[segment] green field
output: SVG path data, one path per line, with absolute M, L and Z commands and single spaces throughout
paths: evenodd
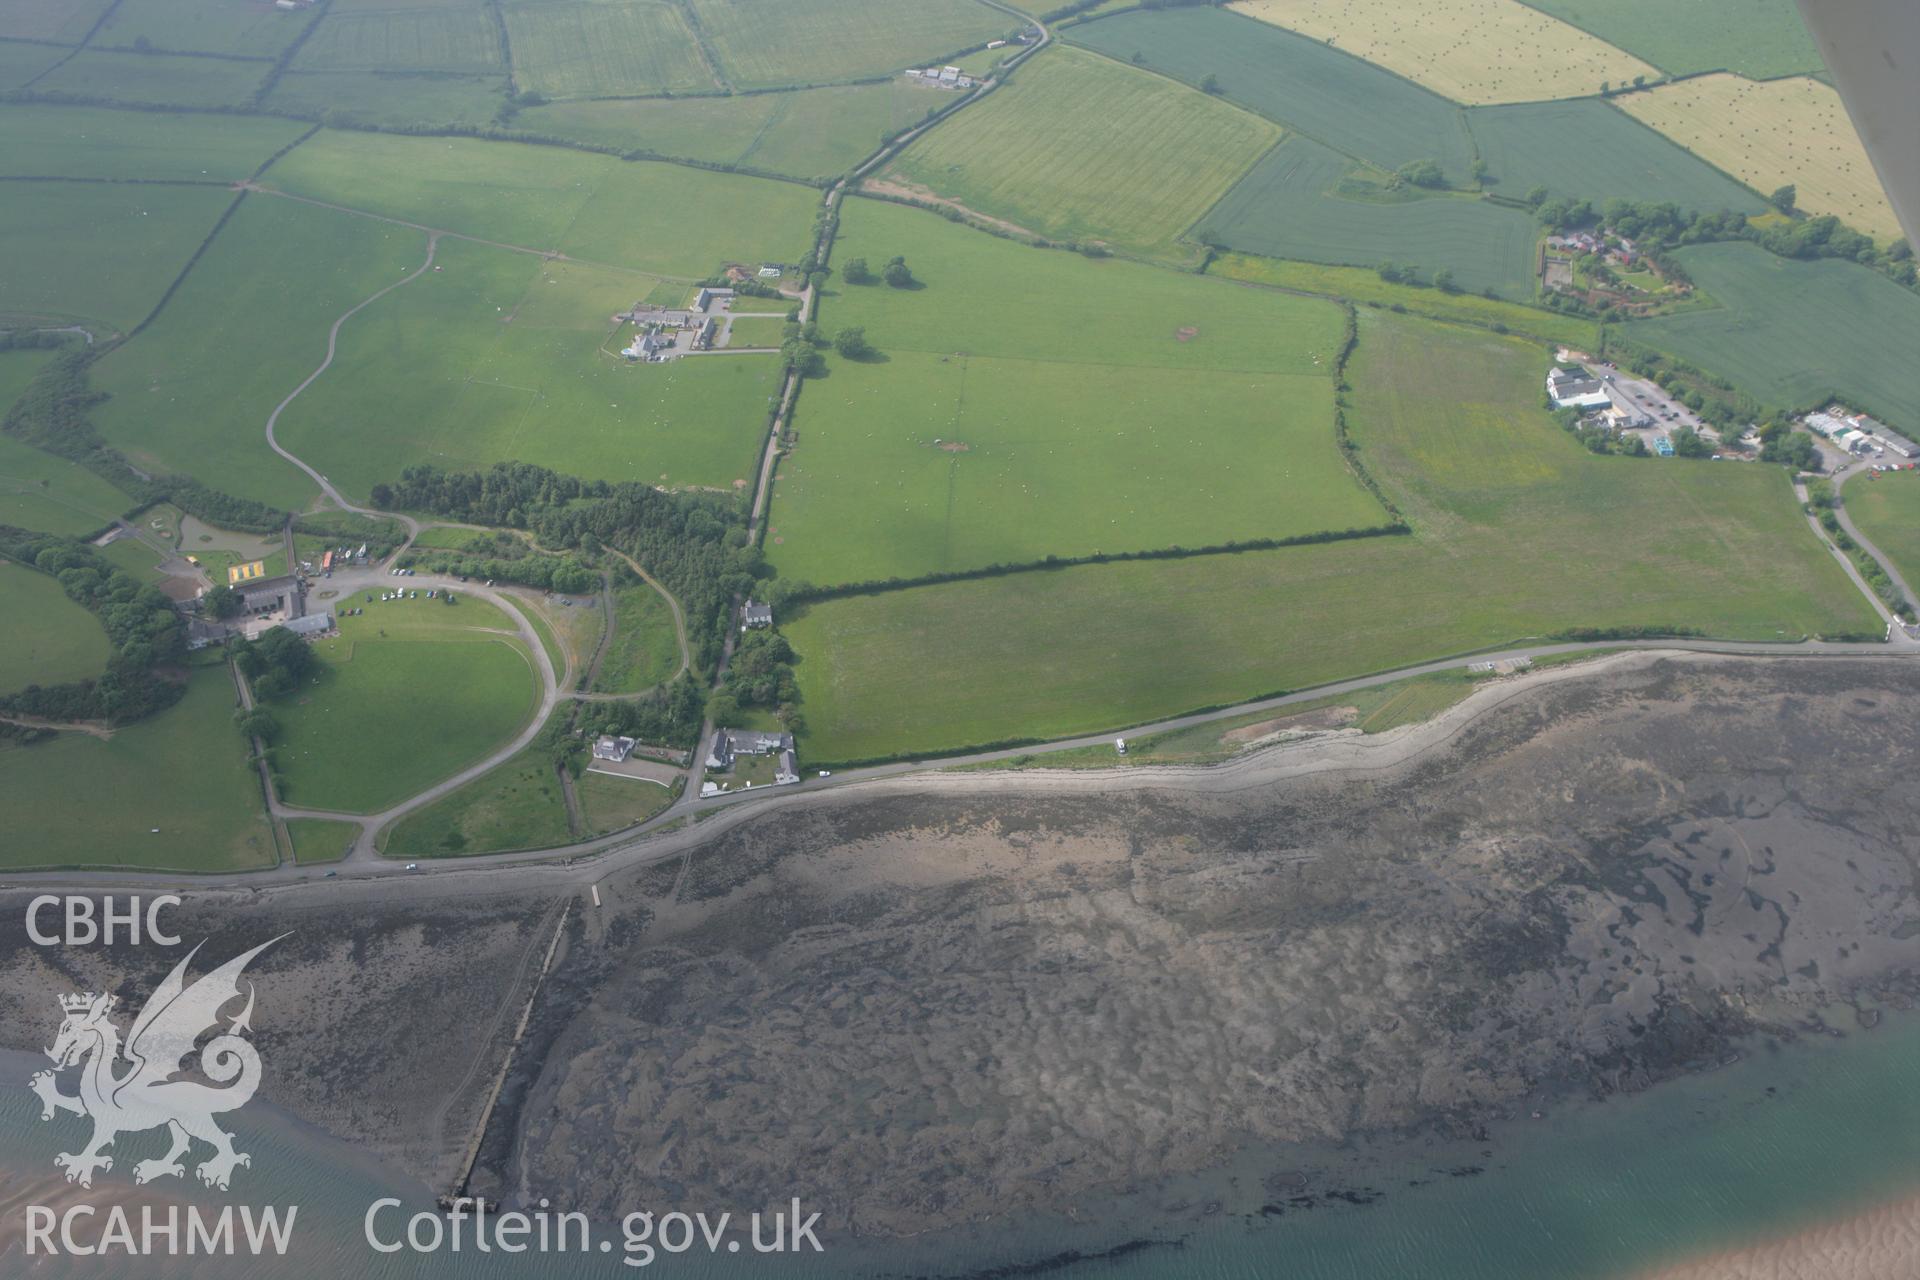
M 521 641 L 481 630 L 485 617 L 472 599 L 450 608 L 422 599 L 368 606 L 365 616 L 340 619 L 342 635 L 315 643 L 324 665 L 313 684 L 268 707 L 282 725 L 275 751 L 281 776 L 280 799 L 294 806 L 368 813 L 406 799 L 476 761 L 524 726 L 536 703 L 537 682 Z
M 483 468 L 497 461 L 524 461 L 591 478 L 730 488 L 749 477 L 781 371 L 773 355 L 690 357 L 663 364 L 632 364 L 619 357 L 610 317 L 652 286 L 648 278 L 443 238 L 433 270 L 360 313 L 342 330 L 335 366 L 287 409 L 277 429 L 282 442 L 355 495 L 368 495 L 375 484 L 396 479 L 403 467 L 424 461 L 449 469 Z
M 1875 482 L 1854 478 L 1844 490 L 1844 507 L 1859 530 L 1886 556 L 1910 587 L 1920 582 L 1920 471 L 1883 474 Z
M 1027 62 L 1009 83 L 909 146 L 886 171 L 890 181 L 911 191 L 928 193 L 1052 238 L 1090 238 L 1134 249 L 1164 250 L 1196 221 L 1281 135 L 1271 122 L 1180 84 L 1077 49 L 1059 48 Z
M 1087 566 L 816 603 L 781 624 L 799 654 L 810 764 L 1123 727 L 1200 706 L 1222 704 L 1576 627 L 1691 626 L 1719 635 L 1765 640 L 1879 630 L 1875 615 L 1804 524 L 1782 469 L 1594 457 L 1554 426 L 1538 404 L 1546 354 L 1526 343 L 1388 313 L 1363 311 L 1349 425 L 1364 455 L 1414 524 L 1416 535 L 1185 560 Z
M 536 742 L 499 766 L 429 806 L 408 815 L 382 833 L 380 847 L 384 855 L 395 858 L 453 856 L 568 844 L 571 837 L 562 783 L 555 769 L 552 747 Z M 555 718 L 565 718 L 565 708 L 555 712 Z
M 17 316 L 84 322 L 126 331 L 145 318 L 235 197 L 218 187 L 132 186 L 62 182 L 9 182 L 0 209 L 0 244 L 33 246 L 32 253 L 11 252 L 0 272 L 0 319 Z
M 672 613 L 665 599 L 651 587 L 644 584 L 619 588 L 615 593 L 615 631 L 592 690 L 605 693 L 639 693 L 672 678 L 680 670 L 680 653 Z
M 974 0 L 781 0 L 774 4 L 743 4 L 733 0 L 689 0 L 690 11 L 717 55 L 724 75 L 736 89 L 798 84 L 823 84 L 886 75 L 995 38 L 1020 22 L 1015 17 Z
M 208 57 L 146 54 L 87 49 L 34 83 L 35 93 L 93 100 L 106 100 L 142 106 L 211 107 L 239 107 L 248 104 L 270 69 L 270 62 Z
M 506 98 L 507 78 L 503 75 L 413 71 L 289 71 L 281 76 L 263 104 L 269 110 L 318 120 L 323 114 L 342 123 L 385 126 L 454 125 L 491 126 Z
M 42 40 L 75 43 L 83 39 L 102 13 L 110 7 L 112 0 L 12 0 L 0 9 L 0 37 L 11 39 Z
M 497 25 L 484 3 L 367 10 L 328 11 L 298 52 L 293 65 L 303 70 L 366 70 L 393 69 L 482 72 L 505 69 Z
M 56 579 L 20 565 L 0 560 L 0 692 L 14 692 L 30 684 L 51 685 L 98 677 L 106 665 L 110 647 L 100 623 L 85 609 L 68 598 Z
M 1353 167 L 1348 158 L 1303 137 L 1290 137 L 1266 156 L 1201 219 L 1202 232 L 1235 249 L 1273 257 L 1302 259 L 1336 265 L 1375 266 L 1388 261 L 1419 268 L 1424 279 L 1443 268 L 1452 271 L 1458 286 L 1475 292 L 1491 287 L 1505 297 L 1532 297 L 1535 226 L 1530 214 L 1465 195 L 1443 194 L 1401 200 L 1348 198 L 1335 193 Z
M 557 102 L 521 110 L 511 127 L 530 133 L 563 137 L 598 146 L 763 170 L 805 179 L 822 178 L 842 173 L 877 150 L 883 137 L 922 119 L 928 111 L 951 101 L 947 93 L 896 77 L 886 82 L 791 91 L 718 96 Z
M 648 819 L 667 807 L 675 797 L 674 790 L 649 780 L 600 773 L 589 770 L 576 783 L 588 834 L 596 834 L 623 829 Z
M 23 87 L 69 54 L 71 50 L 56 46 L 32 44 L 0 42 L 0 90 L 9 90 Z M 0 11 L 0 22 L 4 22 L 4 11 Z
M 0 107 L 0 174 L 55 177 L 108 177 L 118 179 L 175 179 L 222 182 L 247 178 L 277 150 L 296 139 L 305 129 L 296 122 L 263 117 L 137 112 L 83 106 L 14 104 Z
M 777 348 L 781 344 L 788 322 L 784 316 L 759 316 L 747 315 L 733 319 L 729 325 L 727 346 L 731 349 L 758 348 Z
M 0 435 L 0 524 L 66 535 L 81 535 L 100 528 L 134 505 L 132 498 L 78 465 L 8 437 Z M 22 393 L 33 376 L 56 352 L 43 350 L 0 353 L 0 413 Z
M 661 163 L 631 162 L 559 148 L 461 138 L 424 138 L 326 130 L 288 155 L 268 175 L 272 185 L 287 192 L 526 248 L 559 251 L 583 259 L 687 279 L 705 278 L 726 262 L 787 261 L 804 251 L 818 193 L 804 186 Z
M 1756 79 L 1823 71 L 1823 61 L 1792 0 L 1525 0 L 1529 5 L 1590 32 L 1674 76 L 1725 69 Z
M 1065 39 L 1127 62 L 1139 56 L 1142 65 L 1196 86 L 1213 75 L 1223 97 L 1339 151 L 1391 170 L 1417 159 L 1434 159 L 1454 184 L 1469 185 L 1474 149 L 1457 106 L 1417 85 L 1327 45 L 1234 12 L 1212 7 L 1131 12 L 1066 29 Z
M 1723 307 L 1632 323 L 1625 331 L 1627 337 L 1671 352 L 1731 380 L 1763 402 L 1779 408 L 1811 407 L 1832 396 L 1860 404 L 1904 432 L 1920 431 L 1920 386 L 1911 375 L 1913 353 L 1920 350 L 1920 296 L 1857 264 L 1831 259 L 1799 261 L 1777 257 L 1746 243 L 1702 245 L 1680 250 L 1676 256 L 1700 288 Z
M 264 813 L 258 776 L 249 764 L 247 744 L 232 724 L 235 692 L 224 666 L 197 667 L 183 701 L 153 717 L 116 731 L 109 741 L 71 732 L 29 747 L 0 747 L 0 811 L 7 815 L 7 840 L 0 843 L 0 859 L 8 866 L 103 865 L 199 871 L 229 871 L 271 865 L 275 859 L 273 834 Z
M 518 85 L 553 98 L 634 96 L 667 93 L 712 92 L 719 88 L 686 21 L 682 6 L 669 0 L 637 0 L 616 4 L 577 0 L 510 0 L 502 7 Z
M 900 352 L 884 365 L 835 361 L 829 378 L 808 387 L 795 416 L 800 443 L 780 468 L 769 528 L 769 555 L 784 575 L 819 583 L 882 579 L 1066 556 L 1206 545 L 1384 524 L 1388 517 L 1351 476 L 1333 442 L 1333 384 L 1322 374 L 1190 371 Z M 1273 331 L 1300 334 L 1324 351 L 1338 347 L 1340 316 L 1334 306 L 1273 295 Z
M 345 857 L 359 833 L 359 827 L 352 823 L 318 819 L 290 819 L 284 823 L 293 847 L 294 860 L 301 864 L 323 863 L 337 861 Z
M 1755 193 L 1621 111 L 1594 99 L 1474 108 L 1466 116 L 1489 172 L 1488 181 L 1502 194 L 1518 198 L 1538 184 L 1559 196 L 1590 199 L 1598 203 L 1613 197 L 1636 202 L 1671 202 L 1685 209 L 1714 212 L 1725 208 L 1754 215 L 1767 209 L 1765 202 Z
M 133 48 L 141 40 L 154 50 L 235 55 L 269 58 L 279 55 L 314 19 L 311 10 L 281 11 L 267 3 L 236 4 L 231 0 L 145 0 L 117 5 L 90 43 L 90 47 Z
M 1447 293 L 1431 288 L 1384 282 L 1374 270 L 1260 257 L 1235 253 L 1219 254 L 1209 266 L 1209 273 L 1228 279 L 1349 299 L 1364 304 L 1399 308 L 1438 319 L 1484 326 L 1503 325 L 1515 334 L 1541 337 L 1582 349 L 1594 346 L 1599 336 L 1594 322 L 1538 308 L 1461 293 Z
M 328 327 L 338 315 L 423 260 L 425 236 L 408 229 L 277 199 L 249 195 L 152 327 L 93 366 L 93 386 L 113 397 L 91 413 L 102 432 L 141 465 L 203 476 L 223 490 L 298 510 L 314 492 L 308 477 L 269 451 L 263 436 L 267 414 L 325 358 Z

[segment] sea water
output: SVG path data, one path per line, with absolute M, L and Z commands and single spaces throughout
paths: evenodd
M 1070 1216 L 1026 1215 L 903 1241 L 841 1240 L 823 1218 L 824 1254 L 655 1254 L 646 1268 L 623 1264 L 621 1251 L 594 1256 L 374 1253 L 362 1233 L 367 1206 L 385 1196 L 430 1211 L 433 1192 L 346 1145 L 257 1103 L 228 1119 L 253 1161 L 226 1194 L 175 1184 L 162 1192 L 212 1208 L 227 1203 L 300 1206 L 293 1246 L 286 1260 L 36 1258 L 33 1274 L 48 1276 L 317 1276 L 525 1278 L 684 1275 L 710 1280 L 740 1276 L 973 1276 L 1345 1280 L 1399 1277 L 1470 1280 L 1618 1277 L 1699 1252 L 1778 1235 L 1920 1190 L 1920 1016 L 1890 1015 L 1877 1029 L 1746 1045 L 1738 1061 L 1628 1096 L 1563 1102 L 1497 1125 L 1477 1139 L 1389 1138 L 1327 1150 L 1249 1147 L 1209 1174 L 1086 1200 Z M 54 1152 L 74 1149 L 85 1125 L 70 1115 L 45 1124 L 24 1080 L 38 1064 L 18 1054 L 0 1056 L 0 1167 L 17 1185 L 48 1177 Z M 101 1205 L 133 1192 L 129 1172 L 154 1139 L 101 1175 L 91 1196 Z M 1293 1172 L 1305 1170 L 1307 1206 L 1297 1201 Z M 18 1251 L 0 1269 L 13 1275 Z

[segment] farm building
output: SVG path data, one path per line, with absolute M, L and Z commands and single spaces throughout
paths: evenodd
M 1602 383 L 1583 369 L 1556 367 L 1548 372 L 1546 384 L 1547 393 L 1555 408 L 1574 408 L 1583 411 L 1609 408 L 1613 403 Z
M 760 278 L 767 279 L 780 279 L 784 271 L 780 266 L 768 264 L 760 267 L 757 273 Z
M 1610 406 L 1605 411 L 1610 422 L 1617 428 L 1649 427 L 1655 424 L 1654 415 L 1634 397 L 1617 386 L 1609 384 L 1603 389 Z
M 731 770 L 736 756 L 779 754 L 778 782 L 798 781 L 792 734 L 763 731 L 724 729 L 715 730 L 706 765 L 715 770 Z
M 335 621 L 332 612 L 321 612 L 287 620 L 279 625 L 284 629 L 297 635 L 311 636 L 324 634 L 334 629 Z
M 694 305 L 694 311 L 704 313 L 724 309 L 730 305 L 735 293 L 734 289 L 721 287 L 702 287 L 697 296 Z
M 650 332 L 636 336 L 632 344 L 622 350 L 621 354 L 630 360 L 658 361 L 665 358 L 664 353 L 672 351 L 674 344 L 672 339 L 660 333 Z
M 742 609 L 741 624 L 742 631 L 772 627 L 774 620 L 771 604 L 755 603 L 749 600 Z
M 277 577 L 256 579 L 238 586 L 242 600 L 243 612 L 258 613 L 281 609 L 297 616 L 303 605 L 304 591 L 298 578 L 291 575 L 282 575 Z
M 592 745 L 592 755 L 594 759 L 618 763 L 626 760 L 638 741 L 630 737 L 603 735 L 596 739 Z

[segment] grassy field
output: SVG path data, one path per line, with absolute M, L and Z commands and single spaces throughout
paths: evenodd
M 1349 429 L 1416 527 L 1416 536 L 1175 561 L 1089 566 L 813 604 L 781 624 L 796 649 L 809 731 L 802 746 L 810 764 L 1123 727 L 1175 713 L 1577 627 L 1686 626 L 1749 639 L 1789 639 L 1812 633 L 1877 632 L 1875 615 L 1805 526 L 1782 469 L 1594 457 L 1554 426 L 1538 404 L 1545 354 L 1518 340 L 1367 310 L 1350 378 L 1355 388 Z
M 147 0 L 117 5 L 90 43 L 90 47 L 133 48 L 142 40 L 155 50 L 236 55 L 270 58 L 278 55 L 314 20 L 311 11 L 282 11 L 266 3 L 237 5 L 228 0 Z
M 1290 137 L 1271 152 L 1202 219 L 1202 232 L 1233 248 L 1262 255 L 1349 266 L 1376 266 L 1389 260 L 1418 268 L 1425 280 L 1442 268 L 1452 271 L 1459 286 L 1472 292 L 1492 288 L 1505 297 L 1532 297 L 1535 226 L 1530 214 L 1465 195 L 1441 194 L 1395 201 L 1346 198 L 1335 193 L 1353 165 L 1349 159 L 1304 137 Z
M 247 104 L 268 73 L 271 63 L 196 56 L 169 56 L 87 49 L 32 84 L 37 93 L 107 100 L 145 106 L 210 107 L 239 107 Z
M 788 321 L 782 316 L 743 316 L 732 321 L 729 327 L 727 347 L 736 349 L 747 348 L 776 348 L 781 344 Z
M 72 51 L 58 46 L 34 44 L 0 42 L 0 91 L 24 87 Z M 0 22 L 5 22 L 5 12 L 0 10 Z
M 1123 61 L 1139 58 L 1143 66 L 1198 86 L 1208 75 L 1216 78 L 1223 97 L 1343 152 L 1390 169 L 1420 158 L 1436 160 L 1453 183 L 1468 184 L 1474 152 L 1458 106 L 1413 83 L 1316 41 L 1237 13 L 1208 7 L 1133 12 L 1065 29 L 1063 38 Z
M 323 132 L 285 157 L 270 173 L 271 185 L 292 193 L 531 249 L 558 250 L 582 259 L 688 279 L 704 278 L 728 261 L 786 261 L 802 253 L 819 193 L 804 186 L 661 163 L 631 162 L 551 147 L 461 138 L 419 138 L 356 132 Z
M 690 12 L 718 56 L 723 74 L 735 88 L 828 83 L 885 75 L 992 39 L 1019 24 L 1016 18 L 974 0 L 781 0 L 776 4 L 743 4 L 730 0 L 689 0 Z
M 556 102 L 520 111 L 513 125 L 518 129 L 666 156 L 753 168 L 809 180 L 840 174 L 871 154 L 886 136 L 922 119 L 929 110 L 951 101 L 948 93 L 897 77 L 882 83 L 724 96 Z
M 564 793 L 553 760 L 552 748 L 536 742 L 499 766 L 429 806 L 415 811 L 381 833 L 380 848 L 386 856 L 398 858 L 454 856 L 566 844 L 571 839 Z M 554 716 L 563 718 L 567 713 L 563 707 Z
M 1599 39 L 1513 0 L 1436 0 L 1411 7 L 1400 0 L 1238 0 L 1234 9 L 1333 45 L 1416 81 L 1453 100 L 1468 104 L 1504 103 L 1583 96 L 1597 91 L 1603 83 L 1625 84 L 1638 75 L 1657 77 L 1657 69 Z
M 1920 388 L 1910 374 L 1913 353 L 1920 350 L 1920 297 L 1865 267 L 1837 260 L 1794 261 L 1773 256 L 1753 245 L 1734 243 L 1687 248 L 1677 256 L 1699 286 L 1723 307 L 1632 323 L 1625 331 L 1627 337 L 1669 351 L 1732 380 L 1759 399 L 1776 407 L 1809 407 L 1833 395 L 1859 403 L 1908 433 L 1920 431 Z
M 1724 69 L 1757 79 L 1823 71 L 1822 59 L 1792 0 L 1525 0 L 1529 5 L 1578 26 L 1675 76 Z
M 1894 567 L 1910 586 L 1920 582 L 1920 473 L 1883 474 L 1878 481 L 1851 480 L 1844 492 L 1844 503 L 1849 516 L 1864 535 L 1892 561 Z
M 0 861 L 12 868 L 57 865 L 103 865 L 213 872 L 270 866 L 275 859 L 273 834 L 264 813 L 257 774 L 248 763 L 247 744 L 231 723 L 236 694 L 225 668 L 214 666 L 194 669 L 185 699 L 160 714 L 115 732 L 110 741 L 72 732 L 30 747 L 0 747 L 0 811 L 7 814 L 7 840 L 0 842 Z
M 1674 143 L 1601 101 L 1587 100 L 1476 108 L 1465 113 L 1496 191 L 1517 198 L 1539 184 L 1557 195 L 1603 201 L 1609 198 L 1673 203 L 1684 209 L 1715 211 L 1725 208 L 1755 215 L 1768 208 L 1759 196 Z
M 1529 306 L 1462 293 L 1445 293 L 1435 289 L 1386 282 L 1373 270 L 1261 257 L 1236 253 L 1222 253 L 1209 265 L 1209 273 L 1223 278 L 1347 299 L 1364 304 L 1394 307 L 1443 320 L 1486 326 L 1502 324 L 1515 334 L 1540 337 L 1583 349 L 1596 344 L 1598 336 L 1594 322 Z
M 292 65 L 303 70 L 359 70 L 404 69 L 477 72 L 504 70 L 504 60 L 497 27 L 485 4 L 469 3 L 362 11 L 329 10 L 301 48 Z
M 451 125 L 491 126 L 506 97 L 506 75 L 413 71 L 289 71 L 281 76 L 263 104 L 266 109 L 316 119 L 324 114 L 343 123 L 386 126 Z
M 0 324 L 12 316 L 100 324 L 125 332 L 147 315 L 234 198 L 230 191 L 211 187 L 131 186 L 60 182 L 11 182 L 0 205 L 0 243 L 34 246 L 31 253 L 10 253 L 0 268 Z
M 314 489 L 305 475 L 269 451 L 262 434 L 267 414 L 325 357 L 327 329 L 339 314 L 420 263 L 426 237 L 408 229 L 277 199 L 249 196 L 151 328 L 94 365 L 93 386 L 112 395 L 91 416 L 105 435 L 142 465 L 204 476 L 225 491 L 298 510 L 310 500 Z
M 1855 228 L 1884 241 L 1899 236 L 1900 229 L 1870 161 L 1835 89 L 1805 76 L 1757 83 L 1734 75 L 1708 75 L 1615 98 L 1620 108 L 1713 164 L 1766 193 L 1788 182 L 1796 186 L 1798 207 L 1813 214 L 1834 214 Z
M 1383 524 L 1388 517 L 1351 476 L 1332 439 L 1332 379 L 1322 374 L 1185 371 L 901 352 L 884 364 L 835 361 L 829 378 L 808 388 L 795 417 L 801 443 L 780 468 L 769 526 L 769 555 L 785 575 L 824 584 L 1099 553 L 1206 545 Z M 1288 347 L 1304 342 L 1329 351 L 1339 344 L 1340 315 L 1332 305 L 1274 295 L 1268 332 Z
M 342 635 L 315 644 L 324 666 L 316 681 L 283 702 L 268 704 L 283 728 L 276 752 L 282 777 L 281 799 L 296 806 L 368 813 L 408 798 L 486 754 L 524 725 L 535 706 L 537 689 L 532 663 L 519 641 L 479 629 L 485 618 L 473 599 L 449 608 L 422 599 L 396 604 L 374 604 L 364 616 L 340 619 Z
M 0 436 L 0 524 L 74 536 L 96 530 L 133 506 L 133 499 L 78 465 L 5 436 Z M 37 371 L 56 353 L 51 351 L 15 351 L 0 354 L 0 413 L 21 394 Z
M 647 780 L 600 773 L 589 770 L 576 783 L 585 822 L 591 835 L 623 829 L 652 817 L 672 803 L 675 794 L 669 787 Z
M 50 685 L 98 677 L 105 666 L 110 647 L 100 623 L 85 609 L 70 600 L 54 577 L 0 560 L 0 692 L 12 692 L 34 683 Z
M 509 0 L 503 9 L 518 84 L 553 98 L 633 96 L 666 93 L 711 92 L 719 87 L 679 4 L 666 0 L 638 0 L 617 4 L 557 0 Z
M 14 0 L 0 9 L 0 39 L 44 40 L 75 43 L 82 39 L 113 0 Z
M 680 668 L 680 654 L 671 609 L 658 592 L 645 584 L 620 588 L 615 593 L 615 632 L 592 690 L 599 693 L 639 693 L 673 677 Z
M 1053 238 L 1096 238 L 1134 249 L 1166 249 L 1280 137 L 1272 123 L 1184 86 L 1080 50 L 1061 47 L 1029 62 L 1011 82 L 908 147 L 886 171 L 891 180 L 909 188 L 924 190 Z
M 305 127 L 295 122 L 264 117 L 136 112 L 90 107 L 22 103 L 0 106 L 0 173 L 11 176 L 90 177 L 232 181 L 246 178 L 278 149 L 297 138 Z
M 878 201 L 850 200 L 844 208 L 833 264 L 863 256 L 876 267 L 894 255 L 904 255 L 923 288 L 899 290 L 881 286 L 831 286 L 820 316 L 827 329 L 860 324 L 874 346 L 889 355 L 904 351 L 1058 361 L 1107 367 L 1321 373 L 1334 354 L 1313 312 L 1277 307 L 1269 295 L 1221 281 L 1115 259 L 1091 260 L 1075 253 L 1038 249 L 981 234 L 930 213 Z M 1274 330 L 1276 317 L 1302 323 Z
M 278 434 L 286 444 L 356 496 L 418 461 L 458 470 L 512 459 L 591 478 L 730 488 L 749 477 L 781 371 L 775 355 L 700 357 L 659 364 L 632 364 L 618 357 L 610 315 L 627 308 L 652 284 L 647 278 L 442 239 L 433 271 L 369 307 L 342 330 L 336 364 L 282 416 Z
M 360 831 L 356 824 L 321 819 L 290 819 L 284 823 L 292 843 L 294 859 L 299 864 L 325 863 L 342 860 Z

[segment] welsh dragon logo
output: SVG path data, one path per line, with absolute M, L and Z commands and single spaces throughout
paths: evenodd
M 188 986 L 183 976 L 199 947 L 176 965 L 135 1018 L 124 1045 L 111 1015 L 116 999 L 110 994 L 82 993 L 59 998 L 64 1017 L 53 1047 L 45 1051 L 56 1067 L 35 1073 L 29 1085 L 42 1101 L 44 1121 L 63 1111 L 92 1119 L 92 1136 L 81 1151 L 54 1156 L 68 1181 L 91 1187 L 95 1170 L 112 1170 L 113 1159 L 105 1153 L 118 1136 L 166 1127 L 172 1144 L 164 1156 L 137 1162 L 133 1173 L 138 1184 L 186 1172 L 182 1160 L 197 1139 L 215 1149 L 194 1171 L 203 1184 L 226 1190 L 236 1166 L 251 1165 L 250 1155 L 235 1150 L 232 1137 L 214 1121 L 215 1114 L 237 1110 L 252 1098 L 262 1077 L 259 1054 L 246 1039 L 254 1004 L 252 983 L 245 984 L 246 1007 L 221 1031 L 221 1009 L 242 995 L 239 978 L 249 961 L 281 938 L 274 938 L 236 957 Z M 184 1077 L 183 1060 L 194 1054 L 199 1039 L 209 1031 L 217 1033 L 198 1049 L 197 1070 L 214 1085 Z M 79 1091 L 74 1096 L 59 1092 L 58 1074 L 79 1066 Z

